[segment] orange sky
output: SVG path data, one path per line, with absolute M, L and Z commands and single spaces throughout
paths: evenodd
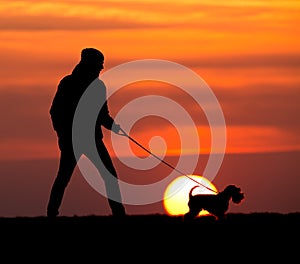
M 300 125 L 298 116 L 300 96 L 299 90 L 300 80 L 300 15 L 300 4 L 299 0 L 289 1 L 192 1 L 119 1 L 33 1 L 0 1 L 0 68 L 1 132 L 0 145 L 1 149 L 0 160 L 58 157 L 58 153 L 55 134 L 52 129 L 48 112 L 59 78 L 70 72 L 79 60 L 80 50 L 88 46 L 98 47 L 106 55 L 105 71 L 121 63 L 139 59 L 162 59 L 177 62 L 191 69 L 201 76 L 214 92 L 222 108 L 226 122 L 227 140 L 226 152 L 233 153 L 300 150 Z M 188 98 L 185 100 L 175 87 L 148 83 L 143 88 L 130 84 L 120 96 L 116 95 L 110 99 L 111 113 L 115 115 L 117 111 L 127 99 L 134 98 L 156 92 L 180 102 L 196 121 L 200 139 L 202 152 L 210 152 L 210 137 L 208 125 L 200 108 L 193 107 Z M 160 136 L 166 139 L 169 154 L 177 154 L 181 148 L 173 128 L 166 122 L 157 119 L 148 127 L 141 121 L 139 129 L 132 130 L 133 136 L 147 146 L 150 139 L 155 136 Z M 191 148 L 187 154 L 195 154 L 200 150 Z M 189 130 L 185 123 L 179 129 Z M 159 145 L 155 151 L 160 152 Z M 174 140 L 169 138 L 174 134 Z
M 241 186 L 246 195 L 246 202 L 230 211 L 247 212 L 288 212 L 299 211 L 299 181 L 300 127 L 299 117 L 300 107 L 300 0 L 228 0 L 224 1 L 196 0 L 179 1 L 175 0 L 87 1 L 80 0 L 44 1 L 31 0 L 23 1 L 0 0 L 0 150 L 0 201 L 0 216 L 44 215 L 50 189 L 57 170 L 59 155 L 56 136 L 51 125 L 49 109 L 59 81 L 64 75 L 69 74 L 79 61 L 81 48 L 96 47 L 106 55 L 103 75 L 120 64 L 140 59 L 155 59 L 175 62 L 193 71 L 206 82 L 218 100 L 226 123 L 226 154 L 221 168 L 213 182 L 219 191 L 230 182 Z M 144 111 L 163 113 L 171 118 L 149 115 L 137 121 L 129 132 L 132 137 L 159 156 L 167 154 L 166 160 L 177 166 L 183 156 L 183 172 L 206 175 L 205 168 L 212 145 L 212 136 L 209 124 L 202 107 L 211 107 L 207 98 L 203 98 L 204 105 L 199 105 L 189 95 L 201 91 L 201 87 L 191 85 L 191 80 L 183 79 L 189 89 L 184 92 L 174 85 L 153 81 L 132 83 L 122 87 L 109 98 L 110 112 L 124 128 L 129 119 Z M 76 176 L 72 178 L 72 187 L 66 192 L 61 215 L 106 214 L 110 212 L 105 197 L 100 196 L 84 178 Z M 151 169 L 136 169 L 116 158 L 114 160 L 120 179 L 139 187 L 162 179 L 171 169 L 161 164 Z M 129 141 L 132 152 L 123 147 L 129 139 L 115 135 L 104 129 L 105 140 L 111 154 L 133 162 L 143 161 L 132 155 L 147 155 L 144 151 Z M 142 206 L 128 205 L 128 213 L 163 213 L 162 202 Z M 135 108 L 131 101 L 153 95 L 164 97 L 179 105 L 171 106 L 160 100 Z M 175 124 L 170 122 L 181 115 L 183 109 L 195 124 L 190 124 L 186 118 L 182 118 Z M 150 193 L 150 197 L 161 195 L 162 189 Z M 120 115 L 121 110 L 129 105 L 125 116 Z M 196 143 L 193 132 L 197 134 L 200 147 Z M 197 160 L 196 169 L 192 166 L 196 156 Z M 147 193 L 143 186 L 142 196 Z M 180 77 L 180 73 L 170 73 Z M 180 141 L 184 136 L 185 144 Z M 219 132 L 220 127 L 213 126 Z M 81 174 L 77 168 L 75 174 Z

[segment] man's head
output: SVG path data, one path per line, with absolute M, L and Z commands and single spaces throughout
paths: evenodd
M 104 59 L 104 54 L 97 49 L 93 48 L 83 48 L 81 52 L 81 63 L 85 64 L 94 68 L 97 68 L 100 72 L 104 67 L 103 68 Z
M 83 48 L 81 52 L 81 61 L 86 62 L 103 62 L 104 60 L 104 55 L 98 50 L 94 48 Z

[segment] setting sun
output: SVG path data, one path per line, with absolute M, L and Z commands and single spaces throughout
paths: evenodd
M 172 181 L 168 186 L 165 191 L 164 196 L 164 207 L 168 215 L 182 215 L 189 211 L 188 207 L 189 193 L 191 189 L 199 183 L 199 188 L 196 188 L 193 192 L 193 194 L 217 194 L 217 189 L 209 180 L 202 176 L 194 175 L 186 175 L 191 178 L 185 176 L 181 176 Z M 199 216 L 208 215 L 209 213 L 203 209 L 199 214 Z

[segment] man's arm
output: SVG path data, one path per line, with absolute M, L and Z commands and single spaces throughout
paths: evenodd
M 111 117 L 109 113 L 107 101 L 105 101 L 104 105 L 103 105 L 99 115 L 99 117 L 101 120 L 101 124 L 106 128 L 113 131 L 113 132 L 118 133 L 120 129 L 120 125 L 115 123 L 114 119 Z
M 99 127 L 98 125 L 102 125 L 106 128 L 113 131 L 113 132 L 118 133 L 120 130 L 120 125 L 115 123 L 114 119 L 111 116 L 109 112 L 107 98 L 106 87 L 102 81 L 103 88 L 102 93 L 103 91 L 103 98 L 105 98 L 105 100 L 100 111 L 98 116 L 97 123 L 97 127 Z

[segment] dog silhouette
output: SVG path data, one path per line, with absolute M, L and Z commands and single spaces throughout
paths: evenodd
M 216 217 L 217 220 L 225 219 L 226 213 L 229 207 L 230 199 L 233 203 L 238 204 L 244 199 L 244 193 L 242 193 L 240 188 L 234 185 L 228 185 L 223 191 L 216 194 L 200 194 L 192 195 L 193 190 L 199 185 L 192 187 L 189 193 L 189 200 L 188 202 L 189 210 L 183 217 L 183 221 L 188 221 L 192 220 L 199 214 L 201 210 L 205 210 Z

